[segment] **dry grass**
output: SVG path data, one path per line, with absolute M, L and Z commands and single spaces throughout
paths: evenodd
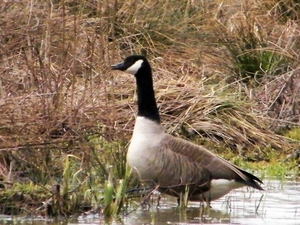
M 215 146 L 226 145 L 242 154 L 264 154 L 265 148 L 289 152 L 293 145 L 283 137 L 274 133 L 278 128 L 299 126 L 299 30 L 298 23 L 299 4 L 293 1 L 233 1 L 227 2 L 187 1 L 116 1 L 110 0 L 105 2 L 92 0 L 78 1 L 67 0 L 61 1 L 21 1 L 4 1 L 0 3 L 0 115 L 0 172 L 2 179 L 10 182 L 24 175 L 43 185 L 56 183 L 56 178 L 61 177 L 64 170 L 64 160 L 67 155 L 77 156 L 79 161 L 73 165 L 74 172 L 86 171 L 79 180 L 95 174 L 105 180 L 108 176 L 105 166 L 117 162 L 116 177 L 124 176 L 126 144 L 130 138 L 134 122 L 136 107 L 134 96 L 135 90 L 133 78 L 123 74 L 115 74 L 110 71 L 110 65 L 133 53 L 139 53 L 147 55 L 154 69 L 156 95 L 165 126 L 168 132 L 183 136 L 197 133 L 205 139 L 213 142 Z M 248 63 L 254 63 L 255 70 L 248 72 Z M 287 14 L 284 7 L 289 8 Z

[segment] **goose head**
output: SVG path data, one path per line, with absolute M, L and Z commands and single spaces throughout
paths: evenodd
M 111 67 L 112 70 L 120 70 L 127 73 L 137 76 L 142 73 L 137 73 L 142 70 L 151 71 L 151 68 L 147 60 L 144 56 L 140 55 L 131 55 L 124 59 L 124 61 L 113 65 Z

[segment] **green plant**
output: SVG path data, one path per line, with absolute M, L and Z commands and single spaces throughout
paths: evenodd
M 232 25 L 235 29 L 229 30 L 230 28 L 224 26 L 221 30 L 222 34 L 220 34 L 218 42 L 226 48 L 230 61 L 229 67 L 232 65 L 233 78 L 235 75 L 237 79 L 247 84 L 259 85 L 261 81 L 267 79 L 271 76 L 275 76 L 283 72 L 287 72 L 287 68 L 290 57 L 277 46 L 268 44 L 268 38 L 257 26 L 255 18 L 251 13 L 243 13 L 240 17 L 242 22 Z
M 294 128 L 293 128 L 285 132 L 283 135 L 292 139 L 300 141 L 300 128 L 296 128 L 298 127 Z
M 270 75 L 277 75 L 281 72 L 286 70 L 287 64 L 287 60 L 279 53 L 271 49 L 270 50 L 262 48 L 258 49 L 257 48 L 247 49 L 238 49 L 228 48 L 232 55 L 235 56 L 235 72 L 241 76 L 241 80 L 246 83 L 254 82 L 259 84 L 262 80 Z M 240 50 L 241 52 L 237 54 Z
M 127 165 L 125 174 L 123 179 L 118 179 L 114 178 L 111 172 L 109 172 L 109 175 L 107 180 L 105 181 L 103 197 L 104 199 L 104 208 L 103 212 L 105 217 L 110 217 L 119 215 L 121 212 L 126 206 L 125 207 L 126 197 L 126 189 L 127 191 L 129 184 L 128 186 L 131 176 L 131 169 Z
M 179 208 L 182 210 L 186 209 L 188 205 L 189 188 L 188 186 L 187 186 L 186 185 L 185 190 L 183 193 L 180 193 L 179 202 Z

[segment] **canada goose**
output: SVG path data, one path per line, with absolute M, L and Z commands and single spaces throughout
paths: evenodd
M 262 182 L 260 179 L 212 153 L 203 147 L 165 133 L 160 121 L 160 115 L 156 103 L 153 85 L 151 66 L 145 57 L 140 55 L 133 55 L 128 57 L 122 62 L 111 66 L 112 70 L 120 70 L 136 76 L 138 111 L 133 133 L 127 155 L 127 162 L 134 170 L 142 182 L 149 186 L 158 187 L 159 191 L 174 196 L 179 197 L 185 190 L 187 185 L 189 188 L 189 200 L 196 201 L 205 201 L 209 202 L 223 196 L 232 190 L 238 188 L 245 186 L 249 186 L 259 190 L 264 190 L 261 186 Z

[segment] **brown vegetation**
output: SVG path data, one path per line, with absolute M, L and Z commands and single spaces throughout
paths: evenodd
M 134 98 L 135 87 L 133 78 L 121 73 L 117 74 L 110 71 L 110 65 L 133 53 L 146 54 L 154 67 L 156 95 L 166 129 L 171 133 L 188 137 L 197 133 L 204 139 L 213 142 L 209 146 L 226 146 L 244 155 L 259 155 L 262 160 L 266 155 L 266 148 L 286 153 L 292 151 L 294 144 L 277 132 L 299 126 L 300 95 L 299 38 L 299 3 L 293 0 L 243 1 L 174 1 L 146 1 L 46 0 L 30 1 L 20 0 L 16 1 L 1 1 L 0 8 L 0 174 L 4 187 L 25 177 L 37 184 L 49 188 L 65 175 L 67 158 L 71 155 L 76 158 L 71 167 L 76 176 L 77 187 L 82 187 L 83 180 L 94 176 L 98 178 L 97 187 L 101 188 L 108 175 L 106 165 L 115 165 L 114 174 L 118 179 L 124 175 L 126 148 L 133 126 L 136 108 Z

